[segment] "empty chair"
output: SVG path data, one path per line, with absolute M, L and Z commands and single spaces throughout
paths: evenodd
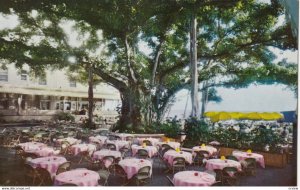
M 112 156 L 106 156 L 102 158 L 99 163 L 100 164 L 100 168 L 104 169 L 109 168 L 110 165 L 114 164 L 115 158 Z
M 172 179 L 168 176 L 166 176 L 167 180 L 168 180 L 170 185 L 173 186 L 175 186 L 173 180 L 170 180 Z
M 53 184 L 53 183 L 50 173 L 48 172 L 49 171 L 43 168 L 36 168 L 36 170 L 38 174 L 39 186 L 52 186 Z
M 129 148 L 124 146 L 125 147 L 123 147 L 120 149 L 119 150 L 121 153 L 122 158 L 124 158 L 125 157 L 127 152 L 129 152 Z
M 149 158 L 149 155 L 147 150 L 143 149 L 139 149 L 137 152 L 137 157 L 142 159 L 146 159 Z
M 23 156 L 22 155 L 24 152 L 23 148 L 19 146 L 16 146 L 15 149 L 15 157 L 19 156 Z
M 209 152 L 204 150 L 199 150 L 201 151 L 195 151 L 196 154 L 193 160 L 193 162 L 196 166 L 196 164 L 200 166 L 204 166 L 205 164 L 205 160 L 209 158 Z
M 147 183 L 147 182 L 151 177 L 150 173 L 151 169 L 151 167 L 150 166 L 146 166 L 141 168 L 140 168 L 134 178 L 137 186 L 138 185 L 139 185 Z
M 79 164 L 84 160 L 89 161 L 87 162 L 91 161 L 91 159 L 88 151 L 81 151 L 83 152 L 79 152 L 78 155 L 80 159 L 79 158 L 78 164 Z
M 237 186 L 239 183 L 239 174 L 237 168 L 233 167 L 225 167 L 224 169 L 223 167 L 222 174 L 222 184 L 224 185 Z
M 226 159 L 231 160 L 238 161 L 238 160 L 235 156 L 231 155 L 227 155 L 226 158 Z
M 243 171 L 247 174 L 254 175 L 255 177 L 256 173 L 256 159 L 252 158 L 247 158 L 244 160 L 243 167 Z
M 99 181 L 98 179 L 98 184 L 104 186 L 106 186 L 108 183 L 108 179 L 110 174 L 109 171 L 105 170 L 101 170 L 103 169 L 97 171 L 100 177 Z
M 106 146 L 107 149 L 112 150 L 117 150 L 116 145 L 111 143 L 107 143 Z
M 174 175 L 174 171 L 177 169 L 179 169 L 181 172 L 181 168 L 183 170 L 185 170 L 185 159 L 182 157 L 175 157 L 173 160 L 172 165 L 173 173 Z
M 31 165 L 27 164 L 24 164 L 23 166 L 25 170 L 25 176 L 26 182 L 29 182 L 29 184 L 26 184 L 31 186 L 36 185 L 37 177 L 38 177 L 38 173 L 35 168 L 34 169 Z
M 166 148 L 164 149 L 163 149 L 161 154 L 163 157 L 165 153 L 170 150 L 175 150 L 172 148 Z
M 108 139 L 112 141 L 113 140 L 117 140 L 116 136 L 112 135 L 110 135 L 109 134 Z
M 143 144 L 146 144 L 148 146 L 152 146 L 152 144 L 150 140 L 143 140 Z
M 56 175 L 58 175 L 59 174 L 70 170 L 71 162 L 67 161 L 69 162 L 66 162 L 60 165 L 59 166 L 57 170 Z
M 115 176 L 117 176 L 121 178 L 122 180 L 122 184 L 120 185 L 124 185 L 128 184 L 127 175 L 127 174 L 123 168 L 118 164 L 113 164 L 109 166 L 109 171 Z

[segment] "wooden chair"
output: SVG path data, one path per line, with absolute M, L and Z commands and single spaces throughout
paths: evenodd
M 127 179 L 127 174 L 123 168 L 118 164 L 113 164 L 109 166 L 109 170 L 111 174 L 112 172 L 114 176 L 117 176 L 121 178 L 122 180 L 122 184 L 120 185 L 127 185 L 129 181 Z
M 175 185 L 173 181 L 174 180 L 170 180 L 172 179 L 168 176 L 166 176 L 167 180 L 168 180 L 170 185 L 172 186 L 176 186 Z
M 89 163 L 91 160 L 90 156 L 89 151 L 83 151 L 79 153 L 78 156 L 80 157 L 80 161 L 79 159 L 78 164 L 79 164 L 84 160 L 88 161 Z
M 25 178 L 26 182 L 29 182 L 29 184 L 25 184 L 31 186 L 36 185 L 36 181 L 39 174 L 38 173 L 35 168 L 34 169 L 31 165 L 27 164 L 24 164 L 23 166 L 25 170 Z
M 107 162 L 109 162 L 111 163 L 111 165 L 115 163 L 115 158 L 112 156 L 106 156 L 102 158 L 99 163 L 100 164 L 100 168 L 103 169 L 110 169 L 105 167 L 107 166 L 104 164 Z
M 243 171 L 247 174 L 250 175 L 248 174 L 255 176 L 256 174 L 256 159 L 252 158 L 246 158 L 244 161 L 243 167 Z
M 59 174 L 70 170 L 71 162 L 69 161 L 66 162 L 60 165 L 59 166 L 57 170 L 56 175 L 58 175 Z
M 143 145 L 144 143 L 148 146 L 153 146 L 150 140 L 143 140 Z
M 21 157 L 22 155 L 22 153 L 23 155 L 25 151 L 24 151 L 22 147 L 18 146 L 16 146 L 15 149 L 15 157 L 19 157 L 17 156 Z
M 227 155 L 226 158 L 226 159 L 231 160 L 238 161 L 238 160 L 235 156 L 231 155 Z
M 183 170 L 187 169 L 185 167 L 185 159 L 182 157 L 175 157 L 173 160 L 172 164 L 173 174 L 174 174 L 175 169 L 179 169 L 181 172 L 181 168 Z
M 36 170 L 38 174 L 39 186 L 52 186 L 53 184 L 53 183 L 50 173 L 46 169 L 38 167 L 37 169 L 36 167 Z
M 237 168 L 233 167 L 225 167 L 224 169 L 223 167 L 222 174 L 222 184 L 224 185 L 237 186 L 239 183 L 239 174 Z
M 205 159 L 209 159 L 209 152 L 204 150 L 199 150 L 201 151 L 195 151 L 195 155 L 196 154 L 193 160 L 194 165 L 205 166 L 205 162 L 204 161 Z
M 137 152 L 137 154 L 136 154 L 138 158 L 145 159 L 149 158 L 149 154 L 147 150 L 143 149 L 139 149 Z
M 97 171 L 100 177 L 99 181 L 98 179 L 98 184 L 102 186 L 106 186 L 108 183 L 108 179 L 110 175 L 110 172 L 106 170 L 101 170 L 103 169 Z
M 112 150 L 117 150 L 116 145 L 111 143 L 107 143 L 106 146 L 107 149 Z
M 143 184 L 147 183 L 148 180 L 151 179 L 150 170 L 151 172 L 151 168 L 150 166 L 147 166 L 140 168 L 137 173 L 134 177 L 136 184 L 136 185 L 140 186 L 138 185 Z

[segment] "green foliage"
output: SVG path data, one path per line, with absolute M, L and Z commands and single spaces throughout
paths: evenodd
M 179 131 L 180 133 L 180 127 L 181 125 L 179 121 L 177 120 L 169 120 L 156 126 L 156 129 L 157 133 L 165 134 L 166 137 L 171 138 L 177 138 L 178 136 Z
M 273 130 L 269 129 L 261 128 L 259 128 L 255 130 L 254 129 L 253 134 L 254 138 L 251 144 L 252 147 L 257 150 L 261 150 L 263 151 L 266 145 L 268 145 L 271 152 L 277 152 L 281 149 L 280 148 L 278 145 L 278 144 L 282 144 L 284 143 L 284 139 L 279 136 L 281 135 L 276 134 Z
M 205 143 L 209 142 L 211 133 L 209 127 L 204 121 L 194 117 L 189 117 L 191 118 L 186 119 L 184 129 L 185 135 L 186 133 L 186 138 L 184 143 L 186 147 L 187 146 L 194 145 L 194 146 L 199 144 L 201 142 Z
M 62 120 L 66 121 L 70 121 L 74 122 L 75 120 L 75 118 L 71 113 L 67 112 L 58 112 L 60 113 L 56 113 L 53 117 L 54 120 L 62 121 Z

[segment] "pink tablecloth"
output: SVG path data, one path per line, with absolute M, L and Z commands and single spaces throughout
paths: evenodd
M 89 137 L 89 142 L 91 143 L 95 142 L 100 144 L 102 147 L 104 143 L 105 145 L 105 143 L 108 138 L 105 136 L 98 136 L 100 135 L 97 136 L 93 137 L 95 136 Z
M 56 175 L 56 172 L 59 166 L 60 165 L 68 161 L 63 157 L 53 156 L 50 157 L 44 157 L 33 159 L 27 162 L 31 165 L 31 166 L 35 168 L 40 167 L 48 170 L 52 178 Z
M 66 141 L 71 145 L 82 143 L 80 142 L 82 141 L 75 138 L 69 137 L 66 138 L 61 139 L 57 139 L 56 141 L 59 145 L 60 144 L 65 141 Z
M 237 152 L 233 152 L 232 155 L 236 157 L 239 161 L 241 161 L 247 158 L 252 158 L 256 159 L 256 160 L 261 166 L 261 167 L 265 168 L 265 164 L 263 155 L 255 153 L 248 154 L 247 152 L 241 152 L 235 151 Z
M 196 151 L 204 150 L 209 152 L 209 156 L 213 156 L 217 151 L 217 149 L 211 146 L 207 146 L 203 147 L 199 146 L 196 146 L 192 148 L 192 151 L 194 152 L 191 152 L 195 155 L 194 151 L 195 152 Z
M 160 142 L 156 144 L 161 147 L 163 144 L 167 144 L 171 146 L 171 147 L 175 149 L 180 148 L 180 143 L 176 142 Z
M 118 133 L 114 135 L 117 136 L 121 138 L 121 140 L 126 141 L 126 137 L 133 137 L 133 135 L 131 134 L 120 133 L 119 135 Z
M 157 151 L 157 147 L 153 146 L 148 146 L 144 147 L 142 146 L 132 145 L 132 153 L 134 157 L 137 153 L 139 149 L 143 149 L 148 151 L 148 154 L 150 158 L 156 155 L 157 155 L 158 149 Z
M 187 163 L 192 164 L 193 159 L 192 158 L 192 154 L 188 152 L 180 151 L 182 152 L 177 152 L 174 150 L 170 150 L 166 152 L 163 157 L 165 158 L 163 159 L 166 159 L 171 166 L 173 162 L 173 159 L 177 157 L 181 157 L 185 158 L 186 162 L 189 162 Z
M 98 186 L 98 181 L 100 178 L 98 173 L 97 172 L 85 169 L 75 169 L 77 170 L 72 170 L 61 173 L 55 177 L 54 185 L 60 185 L 68 183 L 76 184 L 78 186 Z
M 41 148 L 36 147 L 34 148 L 33 148 L 25 150 L 25 152 L 30 153 L 32 153 L 40 157 L 52 156 L 57 155 L 58 155 L 60 151 L 59 150 L 55 150 L 51 147 L 39 147 Z
M 43 143 L 37 142 L 28 142 L 24 143 L 21 143 L 17 145 L 23 148 L 22 149 L 26 151 L 26 150 L 31 149 L 35 149 L 43 147 L 46 147 L 47 145 Z
M 207 170 L 221 169 L 221 170 L 225 167 L 233 167 L 237 168 L 240 172 L 242 168 L 241 166 L 241 163 L 233 160 L 230 160 L 226 159 L 228 160 L 214 159 L 210 159 L 206 161 L 206 166 L 205 166 Z
M 159 139 L 153 138 L 137 138 L 139 144 L 142 145 L 143 141 L 145 140 L 149 140 L 153 146 L 154 146 L 158 145 L 156 144 L 159 143 Z
M 141 159 L 132 158 L 130 159 L 125 159 L 120 161 L 119 164 L 125 171 L 127 174 L 127 178 L 130 179 L 137 173 L 139 169 L 146 166 L 150 166 L 151 167 L 150 174 L 152 174 L 152 164 L 149 160 Z
M 121 158 L 121 152 L 117 151 L 110 150 L 105 149 L 98 151 L 94 152 L 92 157 L 93 157 L 94 160 L 100 160 L 104 157 L 107 156 L 113 156 L 115 158 Z M 108 161 L 107 161 L 104 163 L 106 168 L 108 168 L 112 163 Z
M 76 155 L 80 153 L 80 152 L 87 151 L 90 153 L 91 156 L 92 154 L 96 149 L 96 146 L 92 144 L 74 144 L 76 145 L 72 145 L 71 148 L 72 151 L 74 155 Z
M 215 177 L 212 175 L 205 172 L 193 171 L 183 171 L 175 174 L 173 180 L 175 186 L 211 186 L 214 182 L 215 184 Z
M 118 140 L 110 141 L 112 140 L 107 140 L 107 143 L 111 143 L 116 145 L 117 152 L 118 151 L 123 147 L 129 147 L 129 142 L 128 141 Z

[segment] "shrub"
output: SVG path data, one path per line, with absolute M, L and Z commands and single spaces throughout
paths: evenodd
M 63 121 L 61 120 L 68 121 L 73 121 L 71 122 L 75 121 L 75 118 L 71 113 L 67 112 L 58 112 L 60 113 L 56 113 L 53 117 L 54 120 Z
M 187 147 L 198 145 L 200 142 L 203 143 L 207 143 L 212 138 L 210 130 L 208 125 L 202 120 L 200 120 L 194 117 L 191 117 L 185 120 L 185 122 L 184 131 L 186 135 L 186 138 L 184 142 L 184 145 Z

